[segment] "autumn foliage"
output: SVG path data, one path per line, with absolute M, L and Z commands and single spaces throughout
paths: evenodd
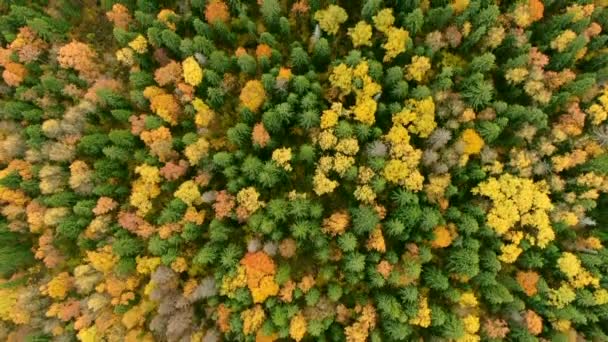
M 63 1 L 13 0 L 0 5 L 0 341 L 167 342 L 257 341 L 458 341 L 608 341 L 608 196 L 608 1 L 569 1 L 373 0 L 333 1 L 305 0 L 162 0 Z

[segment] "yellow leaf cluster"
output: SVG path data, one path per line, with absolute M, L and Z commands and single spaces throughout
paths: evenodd
M 188 145 L 184 150 L 184 154 L 187 158 L 191 165 L 197 165 L 203 157 L 207 156 L 209 149 L 209 143 L 204 137 L 200 137 L 197 141 L 192 144 Z
M 181 200 L 189 206 L 191 206 L 194 204 L 199 204 L 202 200 L 200 192 L 196 183 L 190 180 L 183 182 L 175 192 L 173 195 Z
M 77 335 L 80 341 L 83 342 L 98 342 L 102 339 L 97 335 L 97 328 L 94 324 L 93 326 L 83 329 L 80 330 Z
M 157 267 L 161 264 L 161 260 L 160 257 L 147 257 L 137 256 L 136 259 L 136 269 L 138 273 L 144 275 L 148 275 L 155 271 Z
M 587 111 L 590 114 L 593 125 L 599 125 L 603 122 L 608 118 L 608 87 L 605 87 L 602 94 L 597 99 L 599 103 L 596 103 L 590 106 Z
M 174 95 L 165 93 L 162 89 L 153 86 L 149 86 L 144 91 L 144 96 L 150 100 L 150 108 L 154 113 L 173 126 L 177 124 L 177 120 L 181 110 L 180 106 Z
M 430 96 L 420 100 L 410 99 L 406 105 L 415 113 L 412 124 L 408 128 L 411 133 L 417 134 L 424 139 L 430 135 L 437 125 L 435 121 L 435 105 L 433 100 Z M 399 120 L 399 117 L 394 120 Z
M 174 31 L 176 30 L 176 26 L 174 22 L 173 22 L 177 17 L 177 15 L 173 10 L 169 9 L 161 9 L 157 15 L 157 19 L 161 22 L 165 24 L 168 28 Z
M 242 89 L 240 95 L 240 100 L 245 107 L 254 112 L 255 112 L 261 107 L 265 100 L 266 94 L 263 85 L 260 81 L 256 80 L 249 80 Z
M 70 289 L 72 283 L 72 279 L 68 272 L 62 272 L 49 281 L 46 286 L 43 292 L 50 297 L 54 299 L 58 299 L 60 300 L 64 299 L 67 295 Z
M 479 318 L 478 316 L 471 314 L 468 315 L 462 319 L 465 330 L 467 333 L 474 334 L 478 332 L 480 327 Z
M 313 184 L 314 190 L 317 195 L 321 195 L 333 192 L 339 184 L 338 182 L 330 179 L 321 171 L 317 171 L 313 178 Z
M 518 245 L 511 243 L 512 244 L 508 244 L 501 246 L 501 253 L 498 259 L 506 263 L 512 263 L 516 261 L 519 256 L 523 251 Z
M 428 305 L 428 299 L 426 296 L 422 296 L 419 300 L 417 316 L 410 319 L 409 323 L 415 325 L 425 328 L 430 326 L 431 320 L 431 310 Z
M 406 108 L 399 113 L 392 117 L 393 125 L 385 137 L 385 141 L 389 142 L 391 159 L 385 165 L 383 172 L 384 177 L 390 182 L 404 186 L 410 190 L 415 191 L 421 190 L 424 179 L 418 169 L 418 165 L 422 156 L 422 151 L 414 148 L 410 143 L 410 139 L 408 130 L 423 137 L 427 136 L 435 128 L 434 115 L 434 104 L 431 98 L 420 100 L 411 99 L 408 103 Z
M 411 64 L 407 67 L 407 71 L 406 78 L 409 80 L 414 80 L 420 83 L 424 81 L 426 77 L 427 72 L 431 69 L 431 64 L 429 58 L 425 56 L 413 56 Z
M 372 125 L 375 121 L 375 114 L 377 107 L 377 102 L 372 98 L 381 91 L 381 86 L 375 82 L 368 74 L 369 66 L 367 61 L 362 61 L 356 67 L 352 68 L 343 63 L 340 64 L 333 69 L 329 79 L 332 86 L 340 89 L 344 95 L 349 94 L 354 91 L 356 95 L 355 100 L 355 105 L 349 109 L 353 113 L 356 120 L 368 125 Z M 335 125 L 330 118 L 340 114 L 341 110 L 337 111 L 333 108 L 337 107 L 332 105 L 332 109 L 337 113 L 328 113 L 330 120 L 326 119 L 321 127 L 330 127 Z M 361 88 L 356 87 L 352 81 L 355 77 L 361 80 L 362 84 Z
M 478 133 L 472 128 L 469 128 L 464 130 L 461 136 L 461 139 L 464 144 L 464 154 L 468 155 L 480 153 L 484 145 L 484 141 Z
M 200 84 L 203 78 L 203 70 L 195 59 L 191 56 L 187 58 L 182 62 L 183 75 L 185 82 L 193 86 Z
M 99 251 L 88 251 L 86 252 L 89 262 L 94 269 L 105 274 L 110 273 L 119 259 L 118 256 L 113 254 L 112 249 L 110 245 L 107 245 L 97 250 Z
M 128 310 L 123 316 L 121 320 L 122 324 L 128 329 L 132 329 L 136 327 L 141 326 L 145 323 L 146 315 L 155 308 L 155 304 L 149 301 L 144 300 L 137 305 Z
M 576 294 L 570 285 L 566 284 L 562 284 L 558 290 L 550 289 L 549 296 L 549 300 L 550 304 L 558 308 L 563 308 L 570 303 L 575 300 Z
M 145 164 L 143 164 L 135 168 L 135 172 L 141 176 L 133 182 L 130 199 L 130 204 L 138 208 L 138 213 L 140 216 L 144 216 L 149 212 L 152 207 L 150 200 L 156 198 L 160 193 L 160 189 L 158 185 L 160 181 L 160 174 L 158 168 Z
M 505 75 L 506 80 L 513 84 L 518 84 L 524 81 L 528 75 L 529 73 L 527 69 L 523 67 L 519 67 L 517 68 L 513 68 L 508 70 Z
M 390 182 L 402 185 L 412 191 L 421 191 L 424 178 L 417 169 L 421 156 L 421 151 L 411 148 L 411 153 L 405 154 L 403 159 L 393 159 L 388 161 L 385 166 L 383 172 L 384 177 Z
M 583 268 L 580 261 L 577 256 L 572 253 L 568 252 L 564 252 L 557 262 L 560 271 L 566 275 L 571 286 L 575 288 L 581 288 L 585 286 L 590 285 L 597 287 L 599 286 L 599 279 L 595 277 L 589 272 Z
M 334 163 L 333 168 L 339 175 L 343 177 L 346 173 L 350 167 L 354 165 L 355 161 L 353 157 L 344 155 L 345 154 L 337 153 L 333 159 Z
M 604 289 L 599 289 L 594 292 L 594 301 L 596 305 L 603 305 L 607 303 L 608 303 L 608 290 Z
M 393 12 L 391 8 L 386 8 L 379 11 L 376 15 L 372 17 L 373 22 L 377 30 L 378 30 L 386 34 L 391 27 L 394 23 L 395 19 L 393 15 Z
M 118 61 L 128 66 L 132 66 L 135 62 L 134 57 L 134 53 L 132 49 L 127 47 L 128 48 L 123 48 L 116 51 L 115 55 L 117 60 Z
M 14 311 L 18 300 L 19 293 L 17 288 L 13 287 L 0 287 L 0 319 L 7 321 L 15 321 Z
M 429 183 L 425 185 L 424 190 L 429 200 L 434 203 L 441 203 L 444 201 L 448 201 L 444 197 L 445 192 L 447 188 L 451 183 L 451 174 L 446 174 L 444 175 L 432 175 L 428 177 Z
M 364 21 L 359 21 L 353 28 L 349 28 L 348 34 L 351 38 L 354 47 L 365 46 L 371 46 L 372 29 L 371 25 L 368 24 Z
M 370 97 L 357 97 L 357 103 L 353 109 L 354 117 L 359 121 L 367 125 L 372 125 L 375 121 L 375 114 L 377 107 L 377 102 Z
M 131 49 L 140 54 L 146 53 L 147 49 L 147 42 L 146 38 L 142 35 L 140 34 L 133 40 L 128 44 Z
M 365 203 L 372 204 L 376 198 L 376 195 L 372 187 L 366 184 L 362 185 L 357 186 L 353 194 L 354 194 L 355 198 L 360 201 Z
M 248 213 L 251 214 L 258 210 L 260 208 L 264 206 L 263 202 L 258 200 L 260 195 L 254 187 L 248 187 L 240 190 L 237 194 L 236 199 L 239 205 L 240 206 L 247 210 Z
M 390 61 L 394 58 L 401 53 L 406 51 L 406 46 L 409 39 L 409 32 L 401 28 L 391 27 L 386 32 L 387 36 L 387 40 L 382 46 L 386 51 L 383 61 L 386 62 Z
M 475 307 L 478 305 L 478 301 L 474 293 L 472 292 L 464 292 L 466 293 L 462 293 L 459 299 L 459 304 L 465 307 Z
M 376 324 L 376 313 L 375 309 L 371 304 L 367 304 L 362 308 L 357 308 L 355 309 L 359 314 L 357 321 L 350 326 L 345 328 L 346 342 L 366 342 L 370 331 L 373 330 Z
M 328 110 L 323 111 L 322 116 L 321 114 L 320 125 L 321 129 L 326 129 L 334 127 L 338 122 L 338 119 L 339 115 L 336 111 L 332 109 L 328 109 Z
M 352 69 L 344 63 L 340 63 L 339 65 L 333 68 L 332 72 L 329 77 L 330 84 L 334 87 L 341 89 L 345 94 L 350 93 L 352 85 Z
M 272 156 L 272 160 L 286 171 L 292 171 L 291 161 L 292 157 L 291 148 L 278 148 L 273 151 Z
M 463 12 L 469 5 L 470 0 L 453 0 L 451 4 L 451 5 L 454 10 L 454 12 L 459 13 Z
M 314 19 L 318 21 L 321 29 L 331 35 L 335 35 L 338 31 L 341 24 L 345 22 L 348 18 L 346 11 L 342 8 L 336 5 L 329 5 L 326 9 L 317 11 L 314 15 Z
M 265 313 L 261 305 L 258 304 L 252 308 L 245 310 L 241 313 L 241 317 L 243 321 L 243 333 L 246 335 L 256 332 L 262 325 L 266 317 Z
M 307 324 L 306 320 L 302 314 L 299 313 L 292 317 L 290 322 L 289 333 L 290 337 L 299 342 L 299 341 L 303 339 L 304 335 L 306 334 Z
M 195 124 L 199 127 L 208 127 L 208 126 L 215 116 L 215 112 L 205 103 L 200 98 L 196 98 L 192 101 L 192 105 L 196 111 L 195 118 Z
M 551 47 L 559 52 L 563 52 L 569 45 L 577 36 L 575 32 L 571 30 L 567 29 L 558 36 L 552 41 L 550 45 Z
M 503 253 L 501 257 L 505 262 L 514 261 L 521 252 L 521 248 L 517 247 L 522 238 L 527 238 L 531 244 L 544 248 L 555 238 L 548 214 L 553 207 L 548 194 L 548 187 L 545 181 L 535 182 L 530 179 L 522 178 L 509 174 L 504 174 L 497 178 L 491 178 L 472 190 L 473 194 L 478 194 L 488 197 L 492 200 L 492 206 L 487 216 L 487 223 L 496 233 L 512 243 L 501 248 Z M 526 226 L 534 227 L 534 231 L 527 232 Z

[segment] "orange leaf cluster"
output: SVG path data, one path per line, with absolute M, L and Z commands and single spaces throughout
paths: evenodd
M 29 226 L 30 231 L 34 233 L 40 232 L 44 227 L 44 216 L 46 209 L 45 207 L 41 205 L 38 201 L 34 200 L 29 203 L 26 207 L 27 222 Z
M 346 210 L 341 210 L 334 213 L 329 217 L 323 220 L 323 224 L 322 229 L 324 233 L 334 236 L 343 234 L 346 230 L 350 222 L 350 216 Z
M 537 335 L 541 333 L 542 331 L 543 324 L 542 323 L 542 318 L 532 310 L 527 310 L 524 316 L 524 318 L 528 331 L 533 335 Z
M 26 63 L 31 62 L 37 59 L 47 47 L 46 42 L 39 38 L 33 30 L 29 26 L 19 28 L 19 32 L 13 42 L 9 45 L 9 49 L 17 53 L 19 59 L 22 63 Z
M 230 318 L 231 310 L 228 308 L 222 303 L 218 306 L 217 311 L 218 316 L 217 323 L 218 327 L 221 332 L 225 333 L 229 331 L 230 329 Z
M 113 275 L 111 275 L 106 278 L 104 285 L 98 286 L 97 291 L 100 292 L 99 290 L 102 289 L 106 292 L 112 297 L 111 302 L 114 305 L 126 305 L 130 301 L 134 299 L 135 297 L 134 291 L 139 283 L 139 279 L 134 277 L 127 278 L 126 280 L 117 277 Z
M 544 5 L 542 1 L 540 0 L 529 0 L 529 5 L 528 3 L 531 20 L 534 22 L 543 18 L 544 10 Z
M 576 78 L 576 74 L 572 70 L 568 69 L 563 70 L 558 72 L 554 71 L 547 71 L 544 75 L 546 84 L 551 90 L 555 90 L 568 83 L 572 81 Z
M 154 78 L 157 83 L 161 86 L 165 86 L 172 83 L 177 84 L 181 78 L 183 73 L 181 63 L 171 60 L 170 62 L 163 66 L 155 70 L 154 74 Z
M 298 284 L 298 288 L 304 293 L 308 293 L 308 292 L 316 283 L 316 282 L 315 278 L 311 275 L 305 275 Z
M 128 26 L 132 18 L 129 12 L 128 8 L 121 4 L 114 4 L 111 11 L 106 12 L 106 16 L 114 25 L 114 26 L 125 30 L 128 29 Z
M 215 215 L 217 219 L 222 219 L 230 216 L 232 210 L 236 204 L 234 196 L 230 195 L 227 191 L 223 190 L 219 192 L 218 191 L 215 202 L 213 205 L 215 211 Z
M 578 102 L 573 102 L 568 106 L 567 111 L 568 113 L 560 116 L 559 121 L 554 127 L 559 130 L 570 136 L 580 135 L 583 131 L 585 123 L 586 114 L 580 108 Z
M 150 109 L 156 114 L 164 120 L 173 126 L 177 124 L 177 119 L 181 112 L 181 108 L 177 100 L 174 95 L 166 93 L 160 88 L 148 88 L 144 91 L 144 95 L 150 100 Z
M 382 253 L 386 252 L 386 249 L 385 240 L 379 224 L 371 233 L 366 245 L 366 246 L 368 250 L 373 250 Z
M 38 239 L 38 247 L 35 253 L 36 259 L 41 259 L 47 268 L 51 269 L 54 268 L 62 262 L 63 262 L 64 258 L 57 249 L 53 246 L 53 232 L 51 229 L 47 229 Z
M 254 303 L 262 303 L 270 296 L 278 295 L 279 290 L 279 286 L 274 280 L 274 276 L 276 272 L 276 267 L 274 262 L 270 256 L 262 251 L 251 253 L 247 253 L 241 261 L 241 264 L 245 266 L 247 281 L 247 285 L 251 292 Z
M 434 232 L 435 238 L 430 245 L 434 248 L 443 248 L 447 247 L 452 243 L 453 239 L 453 238 L 449 230 L 444 226 L 439 226 L 434 229 Z
M 98 75 L 98 66 L 95 61 L 97 56 L 94 50 L 90 48 L 87 44 L 73 40 L 73 41 L 63 46 L 59 49 L 57 59 L 61 67 L 66 68 L 72 68 L 80 73 L 81 77 L 88 81 L 94 80 Z
M 99 90 L 106 89 L 110 90 L 119 94 L 122 90 L 122 85 L 118 80 L 104 78 L 96 80 L 94 84 L 89 88 L 84 96 L 84 98 L 97 104 L 99 103 L 99 99 L 97 93 Z
M 32 178 L 32 171 L 31 169 L 32 165 L 28 162 L 24 160 L 20 159 L 13 159 L 8 163 L 7 167 L 0 171 L 0 178 L 4 178 L 13 171 L 17 171 L 20 176 L 24 179 L 28 180 Z
M 290 303 L 293 299 L 293 294 L 296 287 L 296 284 L 291 279 L 284 284 L 279 293 L 279 295 L 280 299 L 284 302 Z
M 4 67 L 4 71 L 2 72 L 2 76 L 4 80 L 9 86 L 16 87 L 20 85 L 26 77 L 27 73 L 27 69 L 21 64 L 13 62 L 8 62 L 1 65 Z
M 392 266 L 388 261 L 384 260 L 382 260 L 376 267 L 377 272 L 381 274 L 385 280 L 386 279 L 389 277 L 389 276 L 393 268 L 393 264 Z
M 252 141 L 253 143 L 258 145 L 263 148 L 267 145 L 270 140 L 270 136 L 269 134 L 262 123 L 258 123 L 254 125 L 252 132 Z
M 46 314 L 47 317 L 56 317 L 65 322 L 66 322 L 76 317 L 80 314 L 80 302 L 76 300 L 69 300 L 63 303 L 53 303 L 47 311 Z
M 537 292 L 537 284 L 539 279 L 539 275 L 533 271 L 518 271 L 516 278 L 519 285 L 523 288 L 525 293 L 529 296 L 534 296 Z
M 489 338 L 498 339 L 502 339 L 506 337 L 510 330 L 506 321 L 502 319 L 486 319 L 484 323 L 484 330 L 486 334 Z
M 117 207 L 118 203 L 111 198 L 105 196 L 101 196 L 98 200 L 95 208 L 92 210 L 95 215 L 102 215 L 107 213 L 111 211 Z
M 120 212 L 118 215 L 118 222 L 122 227 L 136 235 L 137 235 L 145 239 L 149 238 L 150 236 L 154 234 L 156 230 L 154 226 L 153 226 L 145 220 L 134 213 L 126 212 Z
M 189 166 L 188 162 L 184 160 L 180 160 L 177 162 L 171 162 L 173 161 L 168 162 L 160 169 L 160 173 L 165 179 L 170 180 L 176 180 L 183 176 L 186 172 Z
M 205 18 L 208 23 L 213 23 L 219 21 L 226 23 L 230 20 L 230 15 L 228 7 L 224 1 L 220 0 L 212 0 L 208 2 L 208 3 L 205 9 Z
M 172 149 L 173 142 L 171 132 L 167 127 L 162 126 L 156 129 L 148 131 L 143 131 L 140 135 L 140 137 L 149 148 L 152 155 L 158 156 L 158 157 L 161 162 L 165 162 L 170 159 L 175 158 L 178 154 Z
M 140 114 L 142 115 L 132 115 L 129 117 L 129 121 L 131 125 L 131 133 L 135 135 L 138 135 L 145 130 L 145 120 L 147 116 L 144 114 Z
M 238 47 L 235 51 L 235 55 L 236 57 L 240 57 L 247 54 L 247 50 L 243 47 Z
M 291 12 L 291 13 L 297 16 L 302 15 L 304 15 L 308 13 L 310 9 L 310 7 L 307 0 L 301 0 L 296 2 L 292 5 Z
M 272 49 L 266 44 L 259 44 L 256 49 L 256 56 L 258 59 L 262 57 L 265 57 L 270 58 L 272 54 Z
M 294 256 L 296 252 L 297 248 L 296 242 L 294 239 L 290 238 L 285 238 L 287 239 L 282 240 L 280 244 L 279 245 L 279 254 L 283 257 L 288 259 Z

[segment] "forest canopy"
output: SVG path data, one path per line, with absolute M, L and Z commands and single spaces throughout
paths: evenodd
M 249 1 L 227 0 L 13 0 L 0 3 L 0 341 L 168 342 L 257 341 L 608 341 L 608 179 L 608 0 L 265 0 Z

